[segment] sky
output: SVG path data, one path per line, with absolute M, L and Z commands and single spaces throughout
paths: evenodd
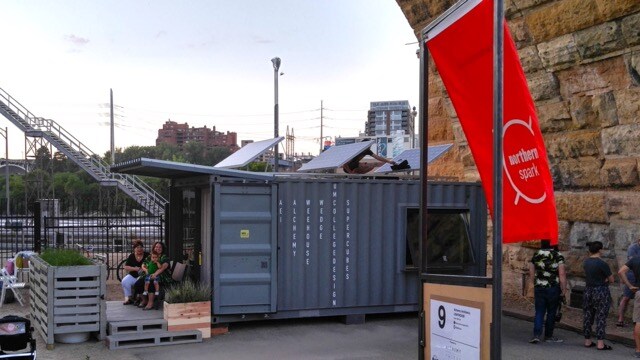
M 0 58 L 0 88 L 38 117 L 52 119 L 100 156 L 110 148 L 109 111 L 109 91 L 113 89 L 115 109 L 115 147 L 154 146 L 158 130 L 168 120 L 238 133 L 238 141 L 274 138 L 274 70 L 270 60 L 276 56 L 282 59 L 278 81 L 279 103 L 279 134 L 284 137 L 287 127 L 296 134 L 295 152 L 317 154 L 319 150 L 321 104 L 323 100 L 323 136 L 356 136 L 363 132 L 370 101 L 409 100 L 411 106 L 418 106 L 419 74 L 416 37 L 395 0 L 242 0 L 143 1 L 119 0 L 71 1 L 0 0 L 3 16 L 0 26 L 3 54 Z M 1 116 L 0 128 L 9 127 L 9 159 L 24 158 L 25 145 L 24 134 Z

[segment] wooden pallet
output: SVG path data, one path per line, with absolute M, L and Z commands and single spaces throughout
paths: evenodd
M 158 318 L 160 319 L 151 319 L 139 320 L 123 321 L 109 322 L 108 327 L 108 334 L 111 335 L 128 334 L 145 332 L 156 331 L 167 331 L 167 323 L 164 319 Z
M 190 343 L 197 343 L 202 342 L 202 336 L 201 331 L 193 330 L 191 331 L 179 331 L 175 332 L 161 331 L 146 331 L 139 333 L 124 333 L 107 336 L 105 342 L 110 350 L 130 348 L 134 348 L 154 346 L 171 345 Z

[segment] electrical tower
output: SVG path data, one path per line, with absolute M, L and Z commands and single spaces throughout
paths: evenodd
M 295 129 L 291 128 L 291 132 L 289 131 L 289 127 L 287 126 L 285 142 L 285 156 L 286 160 L 293 161 L 294 161 L 295 147 L 295 141 L 294 130 Z

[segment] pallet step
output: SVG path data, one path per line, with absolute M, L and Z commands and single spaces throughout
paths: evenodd
M 175 332 L 161 331 L 149 331 L 142 333 L 135 333 L 112 335 L 106 337 L 106 344 L 110 350 L 145 347 L 168 345 L 173 345 L 191 343 L 197 343 L 202 342 L 202 335 L 200 331 L 194 330 L 187 331 L 179 331 Z
M 124 321 L 108 322 L 108 334 L 110 335 L 127 334 L 154 331 L 167 331 L 167 321 L 161 318 L 159 319 L 133 320 L 129 321 Z

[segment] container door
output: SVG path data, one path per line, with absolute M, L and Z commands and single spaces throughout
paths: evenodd
M 214 184 L 214 237 L 213 252 L 214 314 L 234 314 L 267 313 L 276 311 L 276 258 L 276 200 L 276 186 L 242 186 L 222 184 Z

